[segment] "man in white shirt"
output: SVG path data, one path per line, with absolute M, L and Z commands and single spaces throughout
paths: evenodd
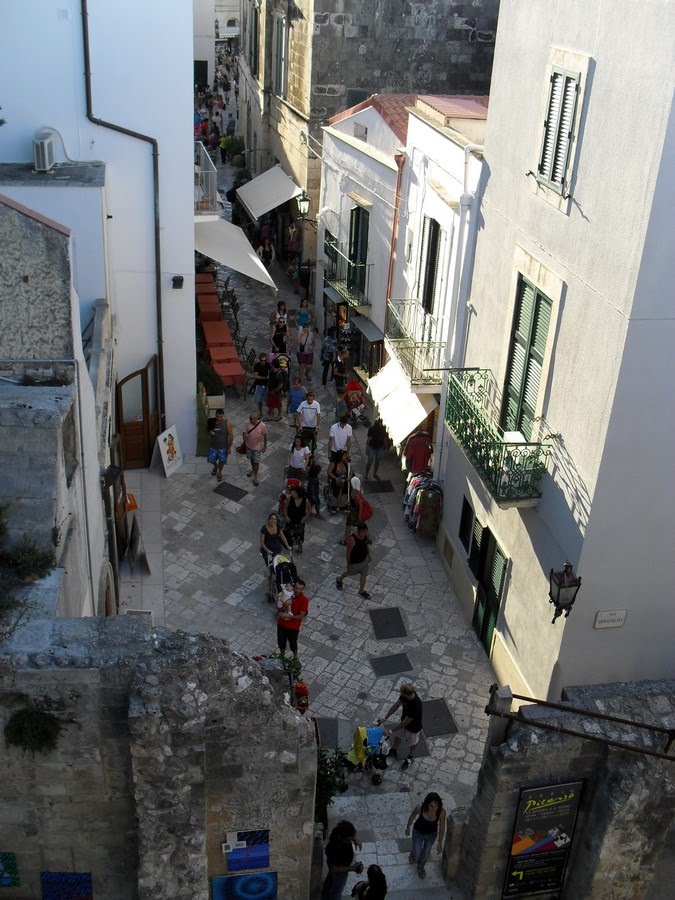
M 352 435 L 352 428 L 346 415 L 342 415 L 339 421 L 332 426 L 329 433 L 328 448 L 328 453 L 332 461 L 338 462 L 345 449 L 349 455 L 351 445 Z
M 305 399 L 298 407 L 296 414 L 296 427 L 299 429 L 310 429 L 317 433 L 319 428 L 321 408 L 319 403 L 314 398 L 314 393 L 309 391 Z

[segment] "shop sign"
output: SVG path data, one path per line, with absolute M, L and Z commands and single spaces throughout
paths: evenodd
M 560 897 L 576 822 L 583 781 L 565 784 L 526 789 L 521 789 L 502 898 L 530 896 L 544 894 L 550 898 Z

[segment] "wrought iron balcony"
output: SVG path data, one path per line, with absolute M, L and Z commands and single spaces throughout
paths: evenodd
M 204 145 L 199 141 L 196 146 L 194 181 L 194 212 L 196 216 L 217 215 L 219 211 L 219 197 L 217 189 L 217 170 Z
M 418 299 L 399 300 L 390 299 L 387 304 L 385 323 L 385 338 L 390 355 L 394 355 L 408 376 L 412 385 L 440 385 L 444 365 L 446 345 L 442 331 L 444 322 L 426 313 Z
M 552 447 L 544 443 L 531 443 L 509 440 L 498 424 L 498 390 L 490 369 L 456 369 L 449 372 L 445 417 L 445 423 L 495 499 L 499 506 L 534 506 L 541 496 L 536 486 L 546 469 Z
M 350 306 L 355 307 L 370 305 L 369 297 L 369 277 L 372 264 L 352 262 L 343 252 L 339 250 L 336 242 L 327 242 L 325 249 L 326 256 L 325 271 L 325 279 L 328 284 L 335 289 Z

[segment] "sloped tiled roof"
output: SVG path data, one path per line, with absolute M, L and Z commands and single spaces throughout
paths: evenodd
M 488 111 L 488 97 L 479 95 L 421 95 L 417 97 L 418 105 L 426 105 L 446 118 L 461 118 L 486 119 Z
M 405 143 L 407 137 L 408 115 L 407 108 L 415 105 L 417 94 L 375 94 L 366 100 L 330 118 L 329 124 L 334 124 L 357 113 L 362 110 L 372 107 L 379 113 L 401 142 Z

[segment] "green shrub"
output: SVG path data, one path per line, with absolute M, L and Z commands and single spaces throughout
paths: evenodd
M 225 147 L 227 155 L 230 160 L 236 155 L 244 153 L 245 147 L 245 142 L 243 136 L 231 136 L 226 138 Z
M 19 578 L 24 579 L 32 577 L 43 578 L 51 571 L 55 564 L 54 555 L 51 550 L 45 551 L 39 550 L 35 541 L 24 535 L 20 544 L 10 550 L 2 551 L 2 562 L 14 571 Z
M 223 382 L 213 369 L 201 358 L 198 363 L 198 369 L 197 374 L 198 382 L 202 383 L 208 395 L 216 395 L 223 394 L 224 390 Z

